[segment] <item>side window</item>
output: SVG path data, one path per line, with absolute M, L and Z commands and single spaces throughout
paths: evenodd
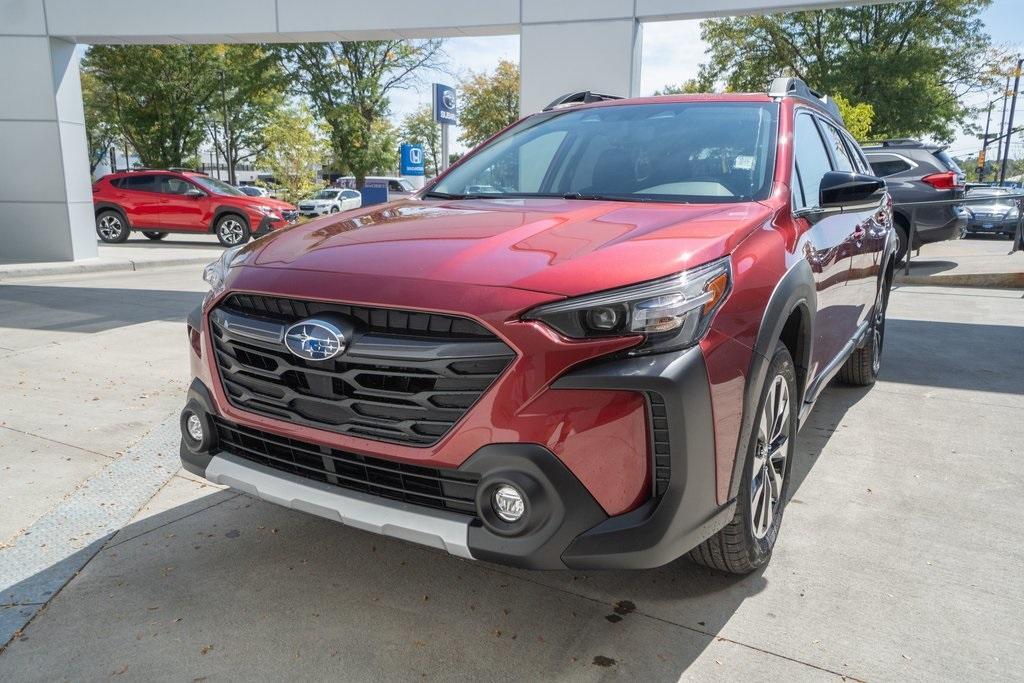
M 389 183 L 389 191 L 396 192 L 401 192 L 405 191 L 401 184 L 396 180 L 390 180 Z
M 855 168 L 854 162 L 839 130 L 834 126 L 826 122 L 822 122 L 822 126 L 824 130 L 832 155 L 835 160 L 835 171 L 854 172 Z
M 813 208 L 819 205 L 820 183 L 825 174 L 832 170 L 824 143 L 812 117 L 805 114 L 799 114 L 796 118 L 794 133 L 794 157 L 799 183 L 793 183 L 796 208 Z
M 872 170 L 859 146 L 848 131 L 841 131 L 854 163 L 855 168 L 858 173 L 873 175 Z
M 157 191 L 155 180 L 155 176 L 147 174 L 142 174 L 138 175 L 132 175 L 121 178 L 118 187 L 123 190 L 153 192 Z
M 179 178 L 172 176 L 159 176 L 159 192 L 166 194 L 183 195 L 192 188 L 191 184 Z
M 350 199 L 355 198 L 359 195 L 357 192 L 350 190 L 344 190 L 342 193 L 342 197 L 345 199 Z
M 894 175 L 905 171 L 913 167 L 904 160 L 898 157 L 891 155 L 870 155 L 869 160 L 873 173 L 878 177 L 885 177 Z

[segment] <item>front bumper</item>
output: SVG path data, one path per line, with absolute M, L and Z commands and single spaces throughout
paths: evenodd
M 1016 217 L 1012 218 L 1007 218 L 995 217 L 991 218 L 983 217 L 973 217 L 968 220 L 966 228 L 968 233 L 983 233 L 992 234 L 1007 233 L 1011 234 L 1015 233 L 1018 221 Z
M 216 483 L 228 485 L 263 499 L 377 533 L 424 544 L 459 556 L 532 569 L 652 568 L 678 558 L 717 531 L 731 519 L 734 502 L 721 506 L 716 503 L 714 440 L 709 387 L 703 356 L 698 347 L 681 353 L 600 361 L 569 372 L 556 381 L 552 389 L 633 391 L 648 395 L 655 429 L 650 438 L 656 460 L 651 466 L 656 475 L 650 500 L 631 512 L 609 517 L 580 480 L 546 447 L 531 443 L 493 443 L 480 448 L 457 469 L 478 476 L 475 515 L 433 509 L 363 493 L 266 467 L 219 448 L 213 416 L 223 420 L 207 388 L 197 378 L 190 389 L 186 410 L 200 416 L 211 439 L 198 445 L 183 434 L 181 452 L 183 467 Z M 527 516 L 515 526 L 500 521 L 490 508 L 490 493 L 501 483 L 512 483 L 527 495 Z

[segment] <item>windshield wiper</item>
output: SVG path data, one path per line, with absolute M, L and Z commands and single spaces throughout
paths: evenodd
M 471 198 L 470 196 L 458 194 L 454 194 L 436 191 L 431 191 L 422 195 L 425 197 L 456 200 Z

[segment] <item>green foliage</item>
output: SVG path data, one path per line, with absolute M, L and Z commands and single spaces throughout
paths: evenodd
M 144 165 L 156 167 L 182 166 L 195 159 L 200 144 L 205 136 L 203 115 L 217 87 L 215 78 L 217 59 L 215 47 L 206 45 L 147 45 L 111 46 L 100 45 L 90 49 L 82 64 L 83 76 L 97 97 L 90 99 L 91 119 L 114 126 L 133 147 Z
M 701 78 L 723 79 L 731 91 L 763 91 L 773 78 L 784 73 L 800 77 L 817 90 L 874 107 L 872 134 L 879 137 L 908 137 L 931 136 L 948 141 L 973 111 L 961 101 L 964 94 L 991 86 L 1001 66 L 979 14 L 992 0 L 918 0 L 909 2 L 708 20 L 702 23 L 702 37 L 709 45 L 710 62 L 701 68 Z
M 416 111 L 404 117 L 401 132 L 403 142 L 423 145 L 424 151 L 425 172 L 428 177 L 436 175 L 440 167 L 441 155 L 441 137 L 440 126 L 434 119 L 432 106 L 425 105 Z
M 313 117 L 303 104 L 278 109 L 270 115 L 268 123 L 263 130 L 259 153 L 256 159 L 258 164 L 270 172 L 283 192 L 283 197 L 286 201 L 295 202 L 322 186 L 315 167 L 324 157 L 327 152 L 327 145 L 323 135 L 317 128 Z
M 518 64 L 502 59 L 493 74 L 483 73 L 473 74 L 461 84 L 459 123 L 462 130 L 459 140 L 469 147 L 475 146 L 517 120 L 520 114 L 520 76 Z
M 227 161 L 229 182 L 235 184 L 235 166 L 240 162 L 257 157 L 262 150 L 264 128 L 282 105 L 287 82 L 275 53 L 260 45 L 243 45 L 220 45 L 213 47 L 217 58 L 216 72 L 211 75 L 217 87 L 206 116 L 207 131 L 221 158 Z
M 105 101 L 110 97 L 103 83 L 92 72 L 85 72 L 80 75 L 85 118 L 85 124 L 90 170 L 90 175 L 95 171 L 100 162 L 104 160 L 110 147 L 119 141 L 119 134 L 116 124 L 106 116 Z
M 386 118 L 390 105 L 389 92 L 413 85 L 422 67 L 439 67 L 443 54 L 441 40 L 410 41 L 390 40 L 286 45 L 277 48 L 277 52 L 290 78 L 294 92 L 309 98 L 313 111 L 328 125 L 335 170 L 355 176 L 358 187 L 362 187 L 367 175 L 394 167 L 396 162 L 396 135 Z
M 714 88 L 713 80 L 704 75 L 695 79 L 689 79 L 681 84 L 669 84 L 658 90 L 652 94 L 656 96 L 667 95 L 694 94 L 713 92 Z
M 843 95 L 836 95 L 834 99 L 840 111 L 847 129 L 857 141 L 868 141 L 874 117 L 874 108 L 871 104 L 865 103 L 851 104 Z

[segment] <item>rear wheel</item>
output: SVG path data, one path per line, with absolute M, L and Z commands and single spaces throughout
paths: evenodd
M 870 386 L 875 382 L 879 373 L 884 340 L 885 320 L 889 289 L 888 282 L 886 279 L 880 287 L 873 310 L 871 324 L 868 336 L 863 346 L 855 350 L 843 365 L 838 374 L 839 379 L 845 383 L 857 386 Z
M 749 442 L 733 519 L 715 535 L 690 552 L 689 558 L 698 563 L 731 574 L 747 574 L 767 564 L 777 538 L 787 497 L 797 429 L 798 412 L 795 369 L 788 349 L 780 342 L 774 351 L 760 396 L 755 424 Z
M 158 241 L 164 239 L 168 234 L 167 232 L 147 231 L 143 231 L 144 236 L 151 240 Z
M 124 218 L 118 211 L 110 210 L 104 210 L 97 215 L 96 220 L 96 230 L 97 234 L 102 241 L 109 243 L 122 243 L 128 239 L 130 230 Z
M 250 231 L 248 226 L 244 220 L 240 216 L 233 214 L 226 214 L 218 219 L 216 223 L 215 230 L 218 239 L 223 246 L 227 247 L 231 247 L 243 244 L 249 240 L 250 236 Z

